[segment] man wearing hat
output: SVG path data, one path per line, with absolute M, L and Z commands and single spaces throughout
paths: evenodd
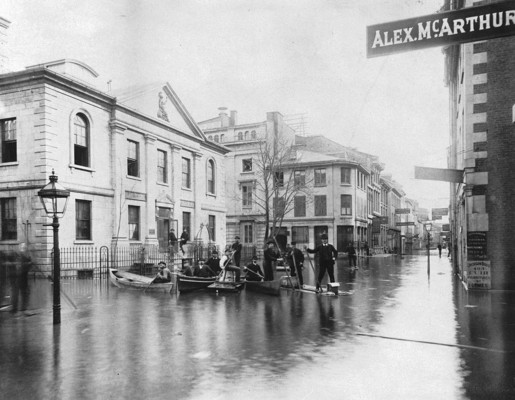
M 158 272 L 152 283 L 166 283 L 171 282 L 172 278 L 172 274 L 170 270 L 167 267 L 165 262 L 162 261 L 158 263 Z
M 216 277 L 222 270 L 220 267 L 220 259 L 218 256 L 218 251 L 214 250 L 211 254 L 211 257 L 208 258 L 206 264 L 212 270 Z
M 292 240 L 291 245 L 286 246 L 288 251 L 286 258 L 287 262 L 290 267 L 291 271 L 291 277 L 298 276 L 298 282 L 301 288 L 303 285 L 303 276 L 302 272 L 304 259 L 304 255 L 301 250 L 296 247 L 296 242 Z
M 234 266 L 239 268 L 240 266 L 241 257 L 242 245 L 240 242 L 240 238 L 239 236 L 235 236 L 235 241 L 232 245 L 231 248 L 233 252 L 233 262 Z
M 245 267 L 246 275 L 246 280 L 249 281 L 262 281 L 264 278 L 263 273 L 258 263 L 257 262 L 257 257 L 253 255 L 252 262 Z
M 264 259 L 263 265 L 264 269 L 264 281 L 270 281 L 274 280 L 273 262 L 278 260 L 278 255 L 275 249 L 275 244 L 271 239 L 266 246 L 268 246 L 263 253 Z
M 318 246 L 314 249 L 304 248 L 309 253 L 318 253 L 320 270 L 317 278 L 316 287 L 317 291 L 321 290 L 320 289 L 321 282 L 325 275 L 326 270 L 327 272 L 331 283 L 335 282 L 334 275 L 334 264 L 338 254 L 337 250 L 330 244 L 328 244 L 328 237 L 326 233 L 321 235 L 322 244 Z

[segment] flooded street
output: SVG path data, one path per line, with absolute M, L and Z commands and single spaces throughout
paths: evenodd
M 248 292 L 220 295 L 210 292 L 170 295 L 118 289 L 105 280 L 62 280 L 62 288 L 71 301 L 62 296 L 62 325 L 52 325 L 52 286 L 44 279 L 31 280 L 27 311 L 18 313 L 0 312 L 0 391 L 6 399 L 315 399 L 476 399 L 511 398 L 515 395 L 513 343 L 515 320 L 511 312 L 515 303 L 513 293 L 467 293 L 454 278 L 450 261 L 434 253 L 431 258 L 431 269 L 428 275 L 426 256 L 375 257 L 361 263 L 358 272 L 351 272 L 344 261 L 338 266 L 337 277 L 342 289 L 354 291 L 350 296 L 330 297 L 284 290 L 279 298 Z M 10 293 L 4 284 L 2 304 L 9 303 Z M 314 280 L 308 266 L 305 272 L 307 283 Z

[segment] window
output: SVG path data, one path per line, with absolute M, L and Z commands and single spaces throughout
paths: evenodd
M 17 139 L 16 118 L 0 120 L 1 140 L 1 145 L 2 149 L 1 154 L 2 158 L 1 161 L 2 163 L 15 162 L 17 161 Z
M 257 131 L 253 130 L 251 132 L 251 139 L 254 139 L 252 140 L 256 139 L 256 132 Z
M 190 189 L 191 187 L 191 160 L 186 158 L 182 158 L 182 187 L 185 188 Z
M 77 114 L 74 118 L 74 164 L 81 166 L 88 167 L 90 166 L 89 159 L 89 124 L 87 118 L 82 114 Z
M 286 205 L 284 197 L 274 197 L 273 201 L 274 215 L 276 216 L 280 216 L 284 215 L 285 211 L 285 207 Z
M 185 228 L 190 235 L 191 229 L 191 213 L 189 212 L 183 212 L 182 215 L 182 217 L 183 231 Z M 191 235 L 190 236 L 191 238 Z
M 208 230 L 209 236 L 209 240 L 214 242 L 215 240 L 216 242 L 216 216 L 212 215 L 209 215 Z
M 167 155 L 166 151 L 158 150 L 158 163 L 157 168 L 158 178 L 158 182 L 167 183 Z
M 16 202 L 16 198 L 5 198 L 0 200 L 1 222 L 1 233 L 2 235 L 1 240 L 17 240 L 17 223 Z
M 306 174 L 305 170 L 298 170 L 294 171 L 294 184 L 297 186 L 305 186 L 305 178 Z
M 314 169 L 315 186 L 325 186 L 326 184 L 326 169 L 324 168 Z
M 297 217 L 305 217 L 306 215 L 306 197 L 304 196 L 295 196 L 294 199 L 294 216 Z
M 245 159 L 243 160 L 242 161 L 242 171 L 245 172 L 251 172 L 252 170 L 252 159 Z
M 129 240 L 140 240 L 140 207 L 136 206 L 128 206 L 129 228 Z
M 352 215 L 352 196 L 350 195 L 341 195 L 341 215 Z
M 253 225 L 251 224 L 244 224 L 243 227 L 243 243 L 253 243 Z
M 129 140 L 128 141 L 128 146 L 127 169 L 127 175 L 137 177 L 139 176 L 139 143 Z
M 326 196 L 324 195 L 317 195 L 315 196 L 314 197 L 314 206 L 315 204 L 314 215 L 317 216 L 326 216 L 327 214 L 327 207 Z
M 242 187 L 242 207 L 252 207 L 252 200 L 253 202 L 252 195 L 253 189 L 252 184 L 243 184 Z
M 207 192 L 211 194 L 215 194 L 215 165 L 213 160 L 208 160 L 207 165 Z
M 243 132 L 238 132 L 238 139 L 239 141 L 243 140 Z
M 215 137 L 214 141 L 217 143 L 219 143 L 219 135 L 215 135 Z
M 350 184 L 351 182 L 351 169 L 342 167 L 341 170 L 341 184 Z
M 298 243 L 296 244 L 303 243 L 309 243 L 309 230 L 307 226 L 303 227 L 292 227 L 292 237 L 291 241 Z
M 276 187 L 283 187 L 284 185 L 284 173 L 282 172 L 275 172 L 274 176 L 274 180 Z
M 91 202 L 82 200 L 76 200 L 76 240 L 92 240 L 91 231 Z

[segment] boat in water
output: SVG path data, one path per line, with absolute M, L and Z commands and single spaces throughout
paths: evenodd
M 181 293 L 185 293 L 205 289 L 216 281 L 217 277 L 207 277 L 187 276 L 183 274 L 177 274 L 177 290 Z
M 173 287 L 173 282 L 161 283 L 152 283 L 154 277 L 148 277 L 135 274 L 124 271 L 116 270 L 118 269 L 109 268 L 109 277 L 111 282 L 116 286 L 120 288 L 136 289 L 153 292 L 170 292 Z

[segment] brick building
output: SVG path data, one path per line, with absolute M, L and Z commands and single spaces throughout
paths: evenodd
M 512 178 L 515 167 L 514 151 L 515 147 L 515 38 L 513 36 L 485 41 L 450 46 L 445 49 L 446 59 L 446 80 L 450 95 L 450 133 L 449 168 L 464 170 L 464 184 L 451 184 L 451 210 L 450 214 L 454 260 L 457 271 L 469 288 L 515 289 L 515 247 L 513 243 L 515 236 L 515 186 Z M 444 9 L 451 10 L 494 2 L 468 1 L 445 1 Z

